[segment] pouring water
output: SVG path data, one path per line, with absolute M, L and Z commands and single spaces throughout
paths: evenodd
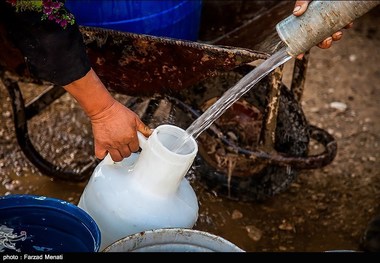
M 228 90 L 220 99 L 209 108 L 185 130 L 187 134 L 183 137 L 176 140 L 170 148 L 173 152 L 178 152 L 188 139 L 192 137 L 195 139 L 205 130 L 231 106 L 235 102 L 248 91 L 264 77 L 269 74 L 272 70 L 288 61 L 292 56 L 296 56 L 307 51 L 321 41 L 378 5 L 380 1 L 312 1 L 309 5 L 306 13 L 299 17 L 292 15 L 279 22 L 276 26 L 276 30 L 281 40 L 278 45 L 287 47 L 283 47 L 244 77 L 233 87 Z
M 287 52 L 285 47 L 283 47 L 246 75 L 231 88 L 226 91 L 222 96 L 186 129 L 186 134 L 182 137 L 175 140 L 170 148 L 170 150 L 177 153 L 189 138 L 193 137 L 195 139 L 204 131 L 211 126 L 211 124 L 215 121 L 231 106 L 253 87 L 263 78 L 276 68 L 292 58 Z

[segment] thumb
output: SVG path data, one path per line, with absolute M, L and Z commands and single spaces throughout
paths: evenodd
M 152 133 L 152 130 L 141 121 L 138 121 L 137 124 L 137 130 L 142 133 L 145 137 L 149 137 Z
M 306 10 L 310 1 L 304 0 L 306 1 L 296 1 L 293 11 L 293 13 L 295 16 L 299 16 L 303 14 Z

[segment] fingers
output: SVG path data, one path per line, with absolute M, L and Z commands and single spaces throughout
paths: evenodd
M 293 14 L 296 16 L 299 16 L 303 14 L 307 9 L 308 5 L 310 1 L 304 0 L 306 1 L 296 1 L 295 6 L 293 10 Z
M 137 133 L 135 136 L 131 136 L 126 140 L 122 140 L 125 142 L 112 145 L 108 143 L 110 142 L 106 142 L 100 143 L 99 141 L 95 141 L 95 156 L 101 160 L 109 153 L 113 161 L 118 162 L 122 161 L 125 158 L 129 157 L 133 153 L 139 151 L 139 142 L 137 138 Z M 149 137 L 153 131 L 143 123 L 142 123 L 138 125 L 138 130 L 144 134 L 144 136 Z
M 144 136 L 149 137 L 152 132 L 138 117 L 135 113 L 130 110 L 120 103 L 115 103 L 110 111 L 101 119 L 91 119 L 92 127 L 94 138 L 95 154 L 97 158 L 102 159 L 109 153 L 112 160 L 118 162 L 130 156 L 133 152 L 137 152 L 139 149 L 139 144 L 137 132 L 141 132 Z
M 327 49 L 331 47 L 333 42 L 333 41 L 337 41 L 341 39 L 343 35 L 343 31 L 337 31 L 329 37 L 317 44 L 318 47 L 322 49 Z M 306 11 L 310 1 L 296 1 L 293 11 L 294 16 L 299 16 L 303 14 Z M 350 23 L 344 27 L 344 29 L 348 29 L 352 27 L 353 26 L 353 22 Z M 296 58 L 298 59 L 302 59 L 303 58 L 303 54 L 299 54 Z
M 120 153 L 118 149 L 111 149 L 108 151 L 111 157 L 114 162 L 119 162 L 123 160 L 124 158 L 122 154 L 123 153 Z M 128 157 L 130 154 L 129 152 L 129 154 Z
M 342 31 L 339 31 L 335 32 L 332 36 L 332 41 L 337 41 L 341 39 L 343 34 L 343 33 Z
M 349 29 L 353 27 L 353 22 L 350 23 L 343 28 L 345 29 Z
M 104 159 L 107 154 L 107 150 L 103 148 L 97 146 L 96 142 L 95 145 L 95 154 L 96 158 L 100 159 L 100 160 Z
M 296 57 L 298 60 L 302 60 L 302 59 L 304 56 L 303 52 L 302 54 L 300 54 Z
M 124 155 L 122 156 L 127 157 L 131 154 L 131 153 L 136 152 L 139 150 L 139 143 L 137 139 L 134 139 L 132 140 L 128 143 L 129 144 L 123 147 L 126 150 Z
M 327 49 L 331 47 L 333 39 L 332 37 L 329 37 L 327 38 L 318 44 L 317 46 L 322 49 Z
M 341 31 L 336 31 L 332 36 L 327 38 L 321 42 L 317 45 L 319 48 L 326 49 L 330 48 L 332 45 L 333 41 L 337 41 L 341 39 L 343 35 L 343 32 Z
M 95 146 L 95 154 L 97 158 L 101 160 L 104 159 L 108 152 L 110 155 L 112 160 L 116 162 L 119 162 L 128 157 L 133 153 L 131 152 L 135 152 L 139 149 L 138 143 L 135 142 L 133 147 L 128 146 L 134 143 L 131 143 L 122 147 L 117 148 L 110 148 L 107 150 L 103 149 L 99 149 L 100 147 Z

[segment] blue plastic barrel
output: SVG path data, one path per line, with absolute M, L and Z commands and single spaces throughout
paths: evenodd
M 100 247 L 101 234 L 97 225 L 93 219 L 83 210 L 77 206 L 63 200 L 48 197 L 32 195 L 15 195 L 0 196 L 0 252 L 9 253 L 21 252 L 22 253 L 38 253 L 45 252 L 49 253 L 78 252 L 98 252 Z
M 74 15 L 79 25 L 105 28 L 128 32 L 181 39 L 195 41 L 198 39 L 198 35 L 200 23 L 202 0 L 107 0 L 66 0 L 66 6 Z

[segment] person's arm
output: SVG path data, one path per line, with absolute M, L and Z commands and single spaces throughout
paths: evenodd
M 330 48 L 332 45 L 333 41 L 337 41 L 341 39 L 343 34 L 341 30 L 334 33 L 334 34 L 320 42 L 317 46 L 320 48 L 325 49 Z M 293 10 L 293 14 L 296 16 L 301 16 L 306 11 L 311 0 L 299 0 L 295 2 L 295 5 Z M 353 26 L 353 22 L 351 22 L 351 23 L 344 27 L 344 29 L 347 29 L 352 27 Z M 303 53 L 296 57 L 299 59 L 303 57 Z
M 85 112 L 91 121 L 95 147 L 95 154 L 97 158 L 102 159 L 106 156 L 108 151 L 114 161 L 120 161 L 139 149 L 139 145 L 137 137 L 137 131 L 139 131 L 147 137 L 151 134 L 151 130 L 144 124 L 136 114 L 113 98 L 94 71 L 91 69 L 85 76 L 63 87 L 78 101 L 78 102 Z

